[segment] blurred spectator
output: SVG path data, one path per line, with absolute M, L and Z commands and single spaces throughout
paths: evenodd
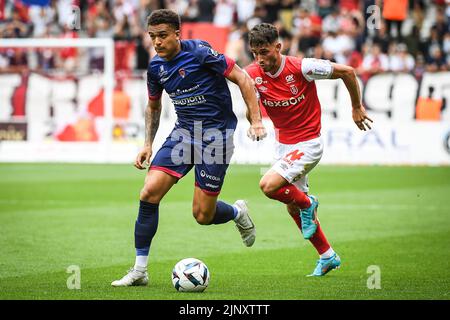
M 164 3 L 165 9 L 169 9 L 176 12 L 182 17 L 188 8 L 189 3 L 188 0 L 165 0 Z
M 258 4 L 255 8 L 255 10 L 253 16 L 247 20 L 247 26 L 248 30 L 250 30 L 256 25 L 265 21 L 265 19 L 266 11 L 263 6 L 259 5 Z
M 354 68 L 358 73 L 358 71 L 361 67 L 362 66 L 363 58 L 362 54 L 358 51 L 357 50 L 353 50 L 349 56 L 347 61 L 346 64 Z
M 216 26 L 221 27 L 230 27 L 233 23 L 235 8 L 234 4 L 232 0 L 217 0 L 216 3 L 215 12 L 213 22 Z
M 328 33 L 333 33 L 335 34 L 340 30 L 341 26 L 341 20 L 343 19 L 338 8 L 336 7 L 337 8 L 333 8 L 333 11 L 323 19 L 322 26 L 322 28 L 323 32 Z
M 382 15 L 386 22 L 388 36 L 397 39 L 402 40 L 402 29 L 403 21 L 407 18 L 408 14 L 408 0 L 383 0 L 383 8 Z M 392 36 L 393 26 L 395 25 L 396 27 L 395 37 Z
M 444 9 L 442 7 L 438 7 L 437 10 L 436 17 L 436 21 L 434 25 L 433 26 L 437 32 L 439 40 L 440 41 L 442 42 L 443 38 L 446 33 L 450 31 L 449 27 L 449 23 L 447 23 Z
M 239 23 L 245 23 L 248 19 L 252 17 L 256 6 L 256 0 L 238 0 L 240 1 L 236 1 L 236 6 L 237 18 Z
M 199 14 L 199 11 L 198 0 L 188 0 L 188 6 L 185 11 L 181 18 L 183 23 L 183 21 L 190 22 L 197 22 Z
M 77 65 L 78 55 L 78 49 L 71 47 L 63 47 L 65 48 L 59 49 L 59 53 L 58 60 L 59 67 L 63 68 L 67 72 L 74 72 Z M 63 28 L 63 32 L 61 38 L 71 39 L 78 38 L 78 33 L 73 30 L 69 29 L 66 24 Z
M 420 53 L 419 52 L 416 58 L 415 65 L 413 72 L 413 74 L 418 81 L 421 81 L 423 74 L 426 70 L 426 67 L 425 60 L 422 54 Z
M 278 20 L 279 16 L 279 12 L 281 8 L 281 1 L 275 0 L 265 0 L 260 2 L 264 3 L 263 4 L 264 8 L 267 13 L 265 17 L 264 22 L 271 23 L 273 23 Z
M 278 15 L 279 15 L 279 19 L 283 27 L 286 31 L 290 32 L 293 25 L 294 13 L 294 8 L 297 2 L 296 0 L 281 0 L 280 3 L 280 9 Z
M 91 36 L 98 38 L 112 38 L 114 35 L 114 31 L 111 24 L 111 20 L 106 19 L 104 16 L 99 15 L 93 22 L 94 22 Z M 95 70 L 103 70 L 104 66 L 104 57 L 105 53 L 103 48 L 94 47 L 88 49 L 90 59 L 89 60 L 89 65 L 90 69 Z
M 281 53 L 284 55 L 292 55 L 292 50 L 293 38 L 292 34 L 288 31 L 284 29 L 281 29 L 279 33 L 282 46 Z
M 412 72 L 414 68 L 415 64 L 414 58 L 408 53 L 408 48 L 404 43 L 400 43 L 394 47 L 394 52 L 389 57 L 389 67 L 390 71 L 397 72 Z
M 414 25 L 418 30 L 422 30 L 423 25 L 425 18 L 425 6 L 424 1 L 420 0 L 414 0 L 412 14 L 412 19 L 414 23 Z
M 379 73 L 384 72 L 389 70 L 389 60 L 386 54 L 382 53 L 380 46 L 377 44 L 373 44 L 369 54 L 364 57 L 362 65 L 361 76 L 362 80 L 365 82 L 372 76 Z
M 26 23 L 24 23 L 18 11 L 13 11 L 11 19 L 6 19 L 0 26 L 0 36 L 3 38 L 21 38 L 29 36 L 29 25 Z
M 6 57 L 4 72 L 18 73 L 22 73 L 28 71 L 28 59 L 26 49 L 20 48 L 15 48 L 13 49 L 7 49 L 5 56 Z
M 298 36 L 304 36 L 305 34 L 309 34 L 315 38 L 320 39 L 322 34 L 322 19 L 317 15 L 312 13 L 305 7 L 301 7 L 294 13 L 293 23 L 293 27 L 292 31 L 293 35 Z
M 339 6 L 342 8 L 347 10 L 351 12 L 359 10 L 362 10 L 362 8 L 360 8 L 360 1 L 358 0 L 339 0 Z
M 444 53 L 446 57 L 447 65 L 449 67 L 448 69 L 450 70 L 450 32 L 447 32 L 444 36 L 443 40 L 443 44 L 442 46 Z
M 439 34 L 436 26 L 431 27 L 430 36 L 425 42 L 421 44 L 421 49 L 423 53 L 426 60 L 426 61 L 430 61 L 437 50 L 441 48 L 441 44 L 442 44 L 439 38 Z
M 151 52 L 152 46 L 151 40 L 146 31 L 143 31 L 137 39 L 136 44 L 136 69 L 141 70 L 146 70 L 150 61 Z
M 346 63 L 348 57 L 355 47 L 354 41 L 351 37 L 346 34 L 342 32 L 336 33 L 330 31 L 323 41 L 323 47 L 325 52 L 329 52 L 333 54 L 334 58 L 337 63 Z
M 78 37 L 111 38 L 115 40 L 116 68 L 121 70 L 146 69 L 154 50 L 147 32 L 146 19 L 152 11 L 161 8 L 173 9 L 180 14 L 183 22 L 207 22 L 226 27 L 230 29 L 226 52 L 244 67 L 254 59 L 248 47 L 248 30 L 262 22 L 271 22 L 279 28 L 283 54 L 321 58 L 350 65 L 365 77 L 384 71 L 411 72 L 419 78 L 425 69 L 435 71 L 450 70 L 450 32 L 449 27 L 450 5 L 443 0 L 317 0 L 103 0 L 39 0 L 44 5 L 23 5 L 36 0 L 15 0 L 6 2 L 0 19 L 0 38 L 45 37 Z M 103 48 L 77 49 L 73 48 L 55 49 L 41 48 L 27 54 L 4 50 L 0 52 L 0 67 L 6 68 L 24 65 L 28 61 L 39 66 L 40 70 L 48 71 L 59 68 L 75 71 L 84 58 L 83 65 L 95 71 L 103 69 Z M 382 18 L 380 29 L 366 28 L 365 24 L 369 15 L 367 8 L 373 4 L 382 5 Z M 67 24 L 70 20 L 72 4 L 78 5 L 82 13 L 81 30 L 68 30 Z M 408 1 L 411 11 L 410 23 L 404 27 L 405 35 L 401 34 L 402 25 L 408 15 Z M 389 57 L 383 54 L 389 52 Z
M 111 14 L 111 9 L 107 0 L 96 0 L 93 5 L 90 6 L 87 13 L 87 19 L 86 19 L 88 26 L 95 25 L 99 23 L 98 20 L 107 21 L 107 24 L 111 25 L 114 21 L 113 17 Z
M 56 17 L 56 12 L 54 8 L 50 6 L 44 7 L 36 5 L 31 5 L 29 11 L 30 19 L 33 25 L 33 36 L 37 38 L 39 37 L 43 37 L 45 33 L 47 26 L 55 21 Z
M 200 22 L 212 22 L 214 18 L 215 2 L 214 0 L 198 0 L 198 6 L 199 12 L 198 19 L 196 19 Z
M 236 26 L 230 33 L 228 42 L 226 47 L 225 54 L 235 60 L 237 64 L 241 66 L 245 66 L 249 64 L 253 61 L 253 56 L 248 47 L 247 40 L 248 31 L 247 27 L 245 23 L 241 23 Z
M 432 51 L 430 56 L 426 61 L 426 71 L 431 72 L 443 71 L 447 71 L 447 64 L 445 55 L 443 53 L 442 49 L 439 47 L 434 47 L 433 51 Z
M 322 18 L 323 18 L 330 14 L 335 10 L 334 7 L 334 1 L 330 0 L 319 0 L 317 1 L 318 11 L 318 15 Z

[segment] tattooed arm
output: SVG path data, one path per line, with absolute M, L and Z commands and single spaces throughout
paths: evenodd
M 136 158 L 134 166 L 139 169 L 145 169 L 145 167 L 149 165 L 150 158 L 152 154 L 152 147 L 153 141 L 156 135 L 159 126 L 161 111 L 161 99 L 156 100 L 149 100 L 148 104 L 145 111 L 145 141 L 143 149 L 141 150 Z

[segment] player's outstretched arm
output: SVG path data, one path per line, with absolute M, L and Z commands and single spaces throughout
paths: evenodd
M 362 130 L 371 129 L 370 123 L 374 122 L 367 116 L 366 111 L 362 103 L 360 86 L 357 80 L 356 75 L 352 67 L 341 64 L 332 63 L 333 69 L 330 79 L 342 79 L 349 93 L 351 98 L 352 108 L 352 116 L 355 123 L 361 131 Z
M 253 140 L 259 141 L 268 135 L 262 122 L 262 118 L 255 89 L 251 79 L 239 66 L 235 65 L 232 70 L 226 78 L 238 85 L 239 87 L 247 107 L 247 118 L 251 125 L 248 132 L 248 136 Z
M 134 166 L 139 169 L 145 169 L 149 164 L 150 158 L 152 154 L 152 144 L 157 132 L 159 126 L 161 111 L 161 98 L 156 100 L 149 100 L 148 104 L 145 110 L 145 141 L 143 149 L 141 150 L 136 158 Z

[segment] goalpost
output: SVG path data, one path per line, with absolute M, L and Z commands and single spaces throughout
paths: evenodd
M 55 38 L 35 39 L 27 38 L 25 39 L 1 39 L 0 44 L 0 49 L 3 53 L 17 49 L 26 50 L 27 54 L 32 50 L 34 55 L 38 50 L 73 48 L 86 49 L 101 48 L 103 52 L 103 74 L 97 78 L 101 81 L 91 80 L 103 90 L 103 115 L 101 119 L 101 125 L 100 139 L 95 143 L 49 141 L 48 136 L 42 141 L 36 142 L 29 138 L 24 141 L 0 141 L 0 161 L 22 161 L 18 158 L 21 153 L 26 154 L 31 154 L 35 161 L 70 161 L 69 156 L 64 156 L 63 152 L 75 155 L 74 162 L 116 162 L 110 158 L 113 149 L 117 150 L 117 146 L 113 146 L 113 128 L 114 124 L 113 109 L 113 99 L 115 80 L 114 41 L 110 38 Z M 30 112 L 33 108 L 38 109 L 31 97 L 22 97 L 26 102 L 27 114 L 23 117 L 8 117 L 13 92 L 17 91 L 21 75 L 12 73 L 8 74 L 2 73 L 0 77 L 4 77 L 0 81 L 0 109 L 0 125 L 3 121 L 3 132 L 11 129 L 14 133 L 14 124 L 18 122 L 25 123 L 26 130 L 30 131 L 30 127 L 37 122 L 33 115 L 45 112 L 38 111 Z M 39 81 L 42 77 L 33 82 L 33 96 L 43 95 L 46 87 L 46 81 Z M 50 90 L 53 95 L 61 96 L 65 94 L 66 86 L 58 84 L 58 79 L 52 79 L 53 84 Z M 57 105 L 54 109 L 61 107 L 60 114 L 69 109 Z M 89 160 L 89 153 L 95 153 L 99 155 L 92 154 L 93 160 Z M 79 151 L 84 149 L 89 151 L 82 151 L 86 154 L 81 155 Z M 72 108 L 78 111 L 78 105 Z M 69 113 L 67 119 L 74 115 Z M 25 91 L 25 96 L 30 91 Z M 88 69 L 89 75 L 92 70 Z M 105 154 L 100 155 L 101 151 Z
M 99 47 L 104 49 L 104 59 L 103 84 L 105 92 L 105 119 L 107 123 L 111 125 L 110 127 L 112 131 L 113 115 L 113 103 L 114 69 L 114 41 L 109 38 L 76 38 L 70 39 L 66 38 L 62 39 L 53 38 L 33 39 L 22 39 L 2 39 L 0 42 L 0 48 L 63 48 L 67 47 L 86 48 L 92 48 Z M 111 139 L 111 135 L 106 135 L 106 137 L 110 137 L 109 142 Z

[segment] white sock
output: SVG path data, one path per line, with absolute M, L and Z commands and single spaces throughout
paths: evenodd
M 145 271 L 147 268 L 148 260 L 148 256 L 136 256 L 135 264 L 134 269 L 135 269 L 139 271 Z
M 237 210 L 237 214 L 235 218 L 234 217 L 234 221 L 236 221 L 240 218 L 241 214 L 241 211 L 239 207 L 233 205 L 232 207 L 236 209 Z
M 335 251 L 330 247 L 327 251 L 320 255 L 320 258 L 323 259 L 327 259 L 332 257 L 335 253 Z

